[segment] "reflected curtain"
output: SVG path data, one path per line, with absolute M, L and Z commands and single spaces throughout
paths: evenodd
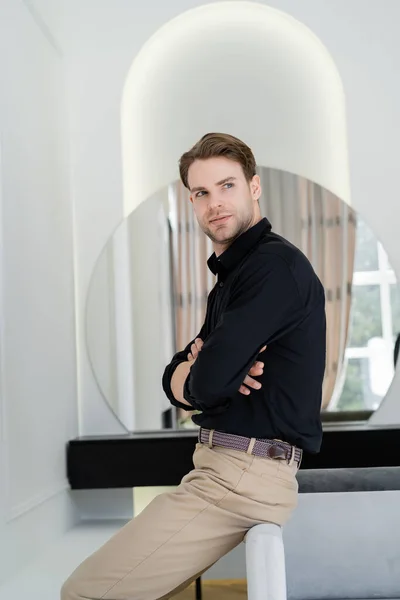
M 197 223 L 190 200 L 190 193 L 179 180 L 169 186 L 169 212 L 172 273 L 173 305 L 174 306 L 176 351 L 183 349 L 199 332 L 204 320 L 208 295 L 215 283 L 215 278 L 207 267 L 207 260 L 213 251 L 212 243 L 202 231 Z
M 261 212 L 271 221 L 274 231 L 285 237 L 303 251 L 308 258 L 325 288 L 326 299 L 327 341 L 326 370 L 323 384 L 322 409 L 333 408 L 338 398 L 334 393 L 343 363 L 348 334 L 350 313 L 356 234 L 356 216 L 351 208 L 332 193 L 305 179 L 292 174 L 266 168 L 258 168 L 263 192 L 260 201 Z

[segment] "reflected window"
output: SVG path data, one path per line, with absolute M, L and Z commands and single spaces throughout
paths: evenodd
M 394 273 L 384 249 L 366 223 L 358 216 L 357 220 L 356 241 L 349 332 L 342 371 L 332 401 L 328 407 L 328 411 L 351 411 L 376 410 L 385 396 L 392 381 L 394 373 L 393 355 L 395 340 L 400 330 L 400 294 Z

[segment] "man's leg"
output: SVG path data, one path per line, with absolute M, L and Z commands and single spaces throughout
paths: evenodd
M 239 451 L 220 448 L 210 448 L 198 443 L 193 458 L 195 469 L 185 476 L 176 491 L 158 496 L 149 506 L 79 567 L 63 585 L 61 600 L 157 600 L 171 597 L 242 541 L 246 531 L 256 524 L 270 522 L 282 525 L 287 521 L 297 504 L 296 464 L 289 465 L 284 461 L 273 461 L 252 456 Z
M 193 458 L 196 468 L 187 475 L 175 491 L 158 496 L 135 518 L 124 527 L 101 548 L 81 564 L 64 584 L 61 594 L 62 600 L 153 600 L 169 597 L 187 585 L 221 557 L 242 541 L 246 530 L 231 512 L 219 507 L 225 497 L 235 489 L 242 477 L 250 457 L 235 462 L 215 463 L 212 452 L 198 445 Z

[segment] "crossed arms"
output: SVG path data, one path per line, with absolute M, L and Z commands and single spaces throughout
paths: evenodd
M 173 372 L 167 367 L 163 380 L 163 386 L 172 403 L 188 410 L 203 410 L 226 406 L 232 396 L 238 392 L 248 395 L 251 388 L 255 389 L 260 382 L 248 380 L 262 374 L 263 365 L 258 364 L 258 356 L 263 349 L 291 329 L 299 320 L 303 309 L 296 283 L 289 266 L 279 255 L 259 251 L 253 255 L 251 261 L 241 273 L 232 287 L 229 301 L 215 329 L 208 335 L 203 343 L 203 328 L 197 338 L 182 352 L 175 356 L 172 362 Z

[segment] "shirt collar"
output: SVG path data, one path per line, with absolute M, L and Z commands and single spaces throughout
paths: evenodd
M 209 268 L 214 275 L 220 274 L 222 269 L 228 272 L 234 268 L 258 242 L 263 235 L 271 230 L 271 225 L 267 218 L 262 218 L 257 224 L 250 228 L 242 234 L 241 234 L 218 258 L 214 252 L 210 257 L 207 262 Z

